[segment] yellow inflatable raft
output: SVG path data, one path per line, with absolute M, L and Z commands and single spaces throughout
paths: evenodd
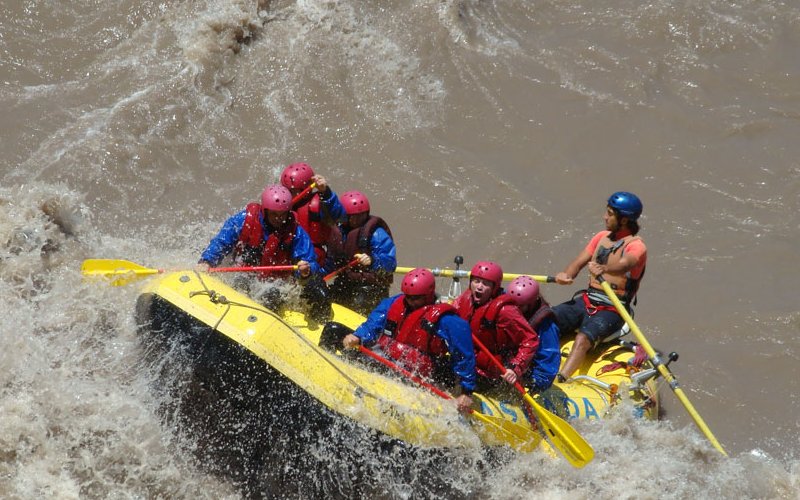
M 251 363 L 276 372 L 319 403 L 332 414 L 347 418 L 366 428 L 419 447 L 430 448 L 506 446 L 525 452 L 547 445 L 541 433 L 529 420 L 519 395 L 504 387 L 495 392 L 475 395 L 474 415 L 468 419 L 460 415 L 453 404 L 403 377 L 363 362 L 366 357 L 356 352 L 331 352 L 318 346 L 324 326 L 300 311 L 273 312 L 215 277 L 192 271 L 165 273 L 150 281 L 143 290 L 137 302 L 137 319 L 148 336 L 157 331 L 169 335 L 179 334 L 189 343 L 194 338 L 225 343 L 236 355 L 252 358 Z M 645 378 L 647 367 L 631 369 L 628 364 L 634 352 L 618 344 L 604 344 L 593 353 L 569 383 L 558 383 L 536 398 L 540 404 L 573 423 L 577 420 L 600 419 L 620 400 L 620 391 L 626 391 L 642 418 L 655 419 L 658 415 L 658 401 L 652 379 Z M 332 320 L 353 330 L 363 321 L 364 317 L 334 303 Z M 166 316 L 180 319 L 184 332 L 165 332 Z M 563 352 L 568 352 L 568 343 L 563 346 Z

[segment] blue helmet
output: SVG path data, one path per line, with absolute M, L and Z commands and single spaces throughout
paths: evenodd
M 609 197 L 607 205 L 616 211 L 621 215 L 629 218 L 633 220 L 637 220 L 641 214 L 643 209 L 643 205 L 640 199 L 633 193 L 621 191 L 622 192 L 616 192 Z

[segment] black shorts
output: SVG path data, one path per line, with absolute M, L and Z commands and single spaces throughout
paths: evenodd
M 597 310 L 591 315 L 587 311 L 582 294 L 578 294 L 570 301 L 557 305 L 553 309 L 561 335 L 577 331 L 586 335 L 595 346 L 600 340 L 619 330 L 625 324 L 624 320 L 617 311 L 604 309 Z

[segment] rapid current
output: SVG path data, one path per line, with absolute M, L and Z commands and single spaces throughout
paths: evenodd
M 800 4 L 786 0 L 295 0 L 64 0 L 2 0 L 0 34 L 0 498 L 345 498 L 746 498 L 798 498 L 800 487 L 800 309 L 795 291 L 800 281 L 800 130 Z M 151 357 L 137 332 L 134 311 L 139 284 L 116 287 L 81 280 L 80 264 L 87 258 L 126 259 L 152 268 L 189 269 L 225 219 L 272 184 L 285 165 L 299 161 L 309 162 L 338 192 L 361 189 L 393 230 L 401 266 L 447 267 L 461 254 L 467 266 L 480 259 L 495 259 L 510 273 L 555 274 L 572 260 L 601 225 L 606 198 L 615 190 L 635 191 L 645 203 L 641 235 L 648 244 L 649 260 L 635 319 L 654 347 L 681 355 L 670 369 L 730 456 L 714 451 L 666 385 L 661 387 L 663 414 L 660 422 L 638 422 L 623 411 L 606 419 L 574 424 L 595 449 L 596 459 L 580 471 L 540 453 L 426 453 L 353 438 L 346 423 L 321 430 L 302 420 L 262 445 L 275 450 L 273 460 L 250 469 L 221 454 L 211 462 L 199 459 L 204 437 L 170 415 L 180 388 L 180 356 Z M 577 287 L 543 286 L 550 303 L 566 300 Z M 259 480 L 266 467 L 281 482 Z

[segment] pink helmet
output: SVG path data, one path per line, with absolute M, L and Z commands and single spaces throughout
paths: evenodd
M 470 279 L 477 277 L 488 280 L 499 286 L 502 281 L 503 273 L 501 266 L 495 262 L 487 261 L 478 261 L 473 267 L 470 273 Z
M 261 200 L 262 208 L 264 209 L 276 211 L 287 211 L 291 209 L 292 200 L 292 196 L 290 192 L 286 187 L 278 185 L 274 185 L 266 188 L 262 193 Z
M 429 270 L 425 268 L 416 268 L 406 274 L 401 285 L 401 291 L 407 295 L 421 295 L 432 296 L 435 292 L 435 279 L 433 273 Z
M 311 180 L 314 175 L 313 169 L 307 163 L 295 163 L 286 167 L 281 174 L 281 184 L 285 187 L 289 189 L 304 190 L 311 182 Z
M 371 211 L 370 210 L 370 205 L 368 199 L 363 193 L 356 191 L 350 191 L 343 193 L 340 197 L 341 202 L 343 205 L 347 215 L 355 215 Z
M 507 288 L 507 292 L 519 306 L 530 305 L 535 304 L 539 297 L 539 283 L 529 276 L 519 276 L 512 281 Z

